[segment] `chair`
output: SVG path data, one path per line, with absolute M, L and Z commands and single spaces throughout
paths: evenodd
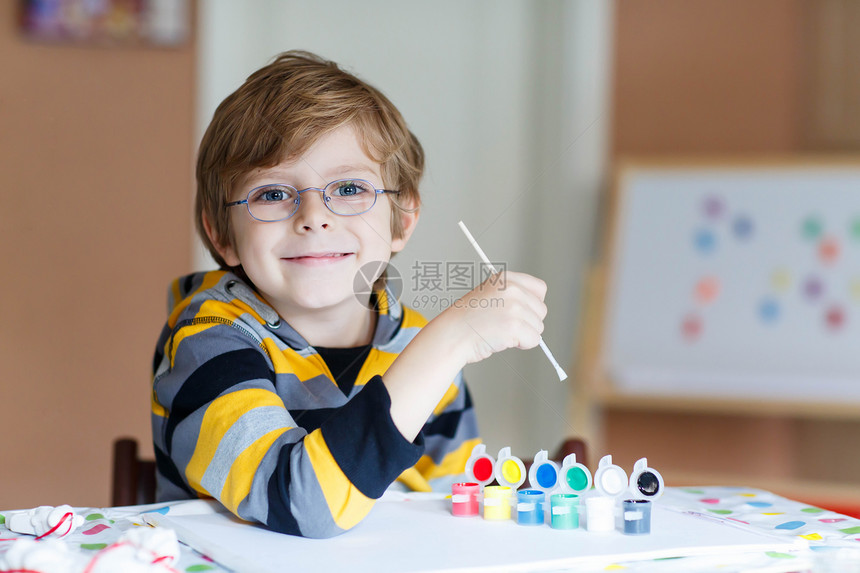
M 128 437 L 116 439 L 113 444 L 113 468 L 111 506 L 122 506 L 155 503 L 155 475 L 156 465 L 154 460 L 145 460 L 138 458 L 138 445 L 137 440 Z

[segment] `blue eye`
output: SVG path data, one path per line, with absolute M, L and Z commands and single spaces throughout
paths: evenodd
M 249 202 L 256 203 L 270 204 L 283 202 L 292 199 L 292 194 L 288 188 L 281 186 L 268 186 L 253 190 L 249 198 Z
M 372 187 L 367 182 L 361 181 L 342 181 L 336 183 L 333 187 L 331 194 L 334 197 L 349 198 L 359 196 L 373 191 Z

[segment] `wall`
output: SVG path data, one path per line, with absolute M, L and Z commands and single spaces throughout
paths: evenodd
M 537 274 L 549 284 L 545 340 L 563 366 L 571 365 L 574 334 L 577 328 L 579 287 L 590 252 L 592 230 L 608 146 L 608 78 L 611 2 L 499 0 L 417 2 L 328 0 L 318 2 L 255 0 L 240 4 L 225 0 L 201 3 L 199 116 L 198 133 L 202 132 L 217 104 L 252 72 L 283 50 L 299 48 L 314 51 L 343 65 L 380 88 L 397 105 L 425 148 L 428 165 L 421 189 L 423 202 L 421 221 L 407 248 L 392 261 L 404 279 L 404 301 L 431 317 L 466 290 L 424 291 L 415 288 L 416 266 L 458 261 L 473 265 L 479 260 L 456 226 L 463 219 L 492 260 L 505 262 L 508 268 Z M 527 458 L 540 448 L 555 449 L 565 436 L 579 433 L 578 423 L 568 417 L 569 384 L 560 383 L 540 349 L 526 351 L 510 350 L 466 368 L 484 438 L 490 450 L 508 445 Z M 352 30 L 355 41 L 344 42 L 343 29 Z M 199 257 L 199 266 L 212 264 Z
M 824 137 L 815 114 L 828 98 L 822 94 L 816 46 L 825 46 L 821 12 L 839 1 L 803 2 L 799 0 L 720 0 L 618 0 L 615 19 L 616 35 L 613 81 L 613 162 L 624 157 L 711 155 L 747 156 L 788 154 L 816 150 L 816 142 L 850 141 L 841 131 L 836 138 Z M 656 410 L 645 411 L 631 407 L 614 406 L 603 412 L 602 447 L 628 467 L 643 454 L 662 471 L 668 483 L 716 483 L 757 485 L 814 501 L 823 500 L 857 473 L 856 456 L 844 454 L 860 445 L 860 428 L 856 421 L 801 419 L 778 415 Z M 843 77 L 847 74 L 830 69 L 826 77 Z M 860 500 L 856 485 L 850 494 Z
M 152 351 L 164 317 L 167 282 L 190 268 L 190 216 L 192 175 L 195 50 L 192 42 L 178 49 L 87 47 L 30 43 L 19 36 L 16 27 L 16 2 L 1 2 L 0 7 L 0 185 L 4 205 L 0 212 L 0 257 L 3 261 L 3 295 L 0 299 L 0 411 L 3 417 L 0 426 L 0 509 L 64 503 L 81 506 L 101 506 L 109 504 L 110 445 L 114 437 L 129 434 L 141 440 L 145 454 L 152 455 L 148 411 Z

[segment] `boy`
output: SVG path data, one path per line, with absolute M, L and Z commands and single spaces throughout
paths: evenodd
M 199 233 L 222 270 L 180 278 L 171 286 L 171 313 L 158 343 L 154 364 L 152 423 L 158 473 L 159 500 L 211 495 L 242 519 L 259 522 L 276 531 L 312 537 L 329 537 L 355 526 L 396 478 L 416 489 L 429 489 L 428 479 L 462 472 L 471 449 L 479 441 L 470 397 L 459 370 L 504 348 L 537 346 L 543 328 L 545 283 L 531 276 L 510 272 L 502 280 L 486 281 L 428 324 L 418 313 L 402 307 L 383 288 L 372 295 L 357 295 L 352 288 L 359 270 L 379 266 L 404 247 L 418 222 L 418 182 L 423 170 L 423 150 L 395 107 L 380 92 L 331 63 L 305 52 L 286 52 L 254 74 L 219 106 L 200 146 L 197 169 L 196 221 Z M 479 304 L 483 298 L 499 299 L 496 305 Z

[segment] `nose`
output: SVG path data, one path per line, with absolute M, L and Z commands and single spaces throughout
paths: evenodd
M 296 214 L 291 218 L 294 224 L 297 232 L 304 232 L 328 228 L 332 222 L 334 215 L 324 203 L 325 200 L 322 189 L 316 188 L 308 188 L 303 190 L 299 191 L 299 204 Z M 304 195 L 309 192 L 313 195 L 319 194 L 319 201 L 313 196 Z

